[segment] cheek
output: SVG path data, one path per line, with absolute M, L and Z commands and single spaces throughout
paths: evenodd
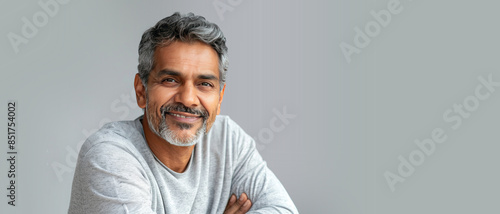
M 156 112 L 157 106 L 149 100 L 148 104 L 147 102 L 147 107 L 145 113 L 148 120 L 150 120 L 150 122 L 156 126 L 159 124 L 160 118 L 156 115 L 158 115 Z
M 157 125 L 159 124 L 162 117 L 160 110 L 161 106 L 161 103 L 159 103 L 150 97 L 149 97 L 148 101 L 147 105 L 148 104 L 146 112 L 148 117 L 151 121 L 152 123 Z
M 199 96 L 200 102 L 205 109 L 206 110 L 209 112 L 210 116 L 211 117 L 215 117 L 218 111 L 219 97 L 217 96 L 213 96 L 205 97 Z
M 218 112 L 218 106 L 219 100 L 218 96 L 214 96 L 213 98 L 209 99 L 205 99 L 204 102 L 202 100 L 203 107 L 208 111 L 209 115 L 209 116 L 207 119 L 207 132 L 210 130 L 212 125 L 215 120 L 216 116 Z
M 173 97 L 172 92 L 168 90 L 155 89 L 157 90 L 152 90 L 149 94 L 149 102 L 150 106 L 155 106 L 155 111 L 157 111 L 158 115 L 160 112 L 160 108 L 164 105 L 168 103 Z

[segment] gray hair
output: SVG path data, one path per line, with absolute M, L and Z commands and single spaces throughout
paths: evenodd
M 154 59 L 154 53 L 156 48 L 168 45 L 175 41 L 188 42 L 199 41 L 209 45 L 217 52 L 219 60 L 219 79 L 221 91 L 226 79 L 226 73 L 228 65 L 227 48 L 225 43 L 226 39 L 219 27 L 215 24 L 208 21 L 203 17 L 189 13 L 182 16 L 178 11 L 172 15 L 161 20 L 154 26 L 145 31 L 139 45 L 139 59 L 138 70 L 140 78 L 146 89 L 147 89 L 147 82 L 149 75 L 155 64 Z

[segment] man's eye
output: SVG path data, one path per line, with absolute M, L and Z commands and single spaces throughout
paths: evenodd
M 207 82 L 202 82 L 201 85 L 204 86 L 208 87 L 212 87 L 213 85 Z
M 167 78 L 163 80 L 161 81 L 163 82 L 176 82 L 175 79 L 171 78 Z

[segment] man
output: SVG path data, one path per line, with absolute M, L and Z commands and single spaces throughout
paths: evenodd
M 227 116 L 218 116 L 225 89 L 225 79 L 228 62 L 226 40 L 218 26 L 207 21 L 202 17 L 191 14 L 183 15 L 176 13 L 158 22 L 143 34 L 139 47 L 139 65 L 134 84 L 138 106 L 144 109 L 144 115 L 133 121 L 114 122 L 106 125 L 87 139 L 80 151 L 73 183 L 69 213 L 197 213 L 298 213 L 292 201 L 283 187 L 273 173 L 269 170 L 256 149 L 254 140 Z

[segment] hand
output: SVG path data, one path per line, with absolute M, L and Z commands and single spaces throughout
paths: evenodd
M 233 194 L 233 196 L 232 194 L 225 209 L 224 214 L 243 214 L 245 213 L 251 208 L 252 204 L 251 200 L 250 200 L 245 193 L 242 193 L 238 200 L 237 201 L 237 197 Z

